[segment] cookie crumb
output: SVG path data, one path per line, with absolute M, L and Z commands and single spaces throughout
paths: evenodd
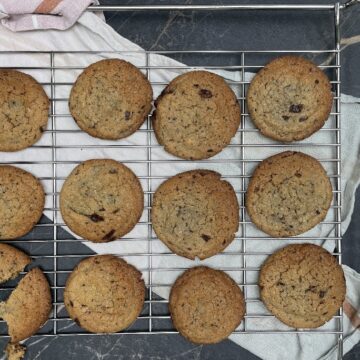
M 10 341 L 6 347 L 5 352 L 7 356 L 7 360 L 20 360 L 24 359 L 26 351 L 26 346 L 22 345 L 18 343 L 12 343 Z

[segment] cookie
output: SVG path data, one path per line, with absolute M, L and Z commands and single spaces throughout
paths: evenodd
M 144 205 L 144 195 L 140 182 L 134 173 L 124 165 L 114 160 L 108 159 L 97 159 L 83 162 L 74 169 L 63 185 L 60 195 L 60 208 L 62 216 L 67 226 L 75 233 L 85 239 L 95 242 L 109 242 L 121 237 L 131 231 L 140 219 Z
M 143 307 L 145 296 L 145 287 L 142 275 L 137 269 L 123 260 L 112 255 L 99 255 L 84 259 L 75 268 L 67 280 L 64 295 L 64 304 L 71 318 L 81 327 L 90 332 L 97 333 L 113 333 L 123 330 L 131 325 L 137 318 L 141 312 Z
M 140 70 L 133 65 L 125 61 L 117 59 L 105 59 L 92 64 L 83 71 L 77 79 L 71 91 L 69 102 L 70 111 L 74 119 L 80 128 L 92 136 L 103 139 L 108 139 L 112 140 L 124 138 L 134 133 L 143 123 L 152 108 L 152 99 L 153 95 L 150 83 Z
M 4 165 L 6 166 L 0 166 L 0 239 L 14 239 L 22 236 L 28 233 L 37 223 L 40 219 L 44 208 L 45 198 L 45 194 L 42 186 L 39 180 L 31 174 L 26 171 L 16 167 Z
M 50 102 L 42 86 L 31 76 L 21 72 L 13 70 L 0 69 L 0 151 L 6 151 L 10 152 L 24 149 L 32 145 L 38 141 L 46 128 L 48 120 Z
M 179 76 L 172 80 L 155 102 L 156 110 L 152 117 L 155 134 L 159 144 L 164 146 L 166 151 L 178 157 L 191 160 L 198 159 L 204 159 L 214 156 L 227 146 L 235 135 L 240 123 L 240 107 L 235 95 L 224 79 L 217 75 L 206 71 L 192 71 Z
M 6 244 L 0 243 L 0 283 L 2 283 L 18 276 L 19 273 L 24 270 L 25 267 L 31 262 L 31 258 L 23 252 L 14 247 Z
M 251 119 L 262 134 L 278 141 L 289 142 L 305 139 L 321 128 L 330 115 L 332 103 L 331 85 L 328 78 L 323 71 L 310 61 L 297 56 L 283 56 L 272 61 L 259 71 L 252 81 L 247 92 L 247 105 Z
M 153 228 L 158 238 L 176 254 L 192 259 L 198 258 L 204 259 L 214 255 L 226 248 L 233 240 L 238 229 L 239 223 L 239 206 L 234 189 L 227 181 L 221 180 L 221 175 L 217 172 L 206 170 L 194 170 L 178 174 L 162 183 L 156 191 L 154 195 L 151 214 Z
M 289 245 L 269 256 L 261 268 L 259 282 L 261 299 L 269 310 L 281 321 L 289 326 L 297 328 L 316 328 L 324 324 L 332 318 L 340 308 L 345 299 L 346 285 L 343 271 L 336 258 L 320 246 L 309 244 L 294 244 Z
M 287 151 L 268 158 L 261 162 L 252 175 L 246 194 L 246 209 L 253 223 L 264 232 L 274 237 L 283 237 L 294 236 L 306 232 L 322 221 L 325 217 L 331 204 L 332 198 L 332 187 L 329 179 L 322 165 L 315 159 L 303 153 Z
M 26 274 L 24 278 L 19 283 L 6 302 L 0 302 L 0 318 L 4 319 L 7 323 L 9 334 L 11 338 L 11 342 L 16 343 L 33 335 L 45 324 L 50 314 L 52 307 L 51 295 L 49 283 L 42 271 L 38 268 L 34 268 Z
M 239 286 L 226 273 L 203 266 L 187 269 L 176 281 L 171 290 L 169 301 L 169 307 L 173 323 L 176 329 L 185 337 L 190 341 L 197 344 L 210 344 L 217 343 L 225 339 L 240 325 L 245 313 L 245 303 L 243 294 Z

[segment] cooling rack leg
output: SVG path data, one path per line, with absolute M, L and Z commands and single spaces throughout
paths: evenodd
M 54 99 L 56 98 L 55 87 L 55 55 L 52 51 L 50 54 L 51 78 L 51 117 L 52 139 L 52 174 L 53 178 L 52 185 L 53 194 L 52 198 L 53 208 L 52 218 L 54 226 L 53 227 L 53 256 L 54 254 L 53 261 L 54 279 L 53 277 L 54 285 L 54 303 L 56 304 L 58 300 L 57 297 L 57 215 L 56 211 L 57 207 L 57 188 L 56 179 L 57 175 L 56 166 L 56 117 L 54 116 L 56 112 Z M 58 334 L 57 333 L 57 307 L 58 306 L 54 305 L 53 314 L 54 321 L 53 322 L 53 327 L 54 335 Z
M 246 115 L 243 115 L 246 113 L 245 106 L 245 54 L 243 51 L 241 54 L 241 114 L 242 112 L 241 121 L 241 145 L 244 145 L 245 127 Z M 241 208 L 241 220 L 240 218 L 242 228 L 241 231 L 243 240 L 242 241 L 242 250 L 243 254 L 242 258 L 243 274 L 243 282 L 244 286 L 243 288 L 244 292 L 245 302 L 247 301 L 247 291 L 246 258 L 246 239 L 245 241 L 246 235 L 245 210 L 244 205 Z M 241 146 L 241 167 L 242 181 L 241 186 L 242 190 L 241 199 L 241 205 L 245 204 L 245 192 L 246 184 L 245 184 L 246 166 L 244 160 L 245 156 L 244 152 L 245 150 L 244 146 Z M 248 319 L 244 318 L 244 331 L 248 330 L 247 329 L 247 320 Z
M 151 205 L 152 201 L 151 196 L 151 161 L 151 131 L 150 133 L 151 125 L 151 119 L 148 115 L 147 122 L 147 146 L 148 144 L 147 153 L 147 173 L 148 177 L 147 184 L 148 193 L 147 197 L 148 207 L 147 211 L 148 231 L 148 253 L 152 254 L 152 236 L 151 213 Z M 152 256 L 150 255 L 148 257 L 148 265 L 149 269 L 148 273 L 149 285 L 149 332 L 152 332 L 152 325 L 153 327 L 152 320 Z M 150 56 L 148 52 L 146 52 L 146 74 L 150 83 L 151 77 L 149 66 L 149 56 Z
M 336 192 L 335 196 L 337 208 L 336 211 L 336 219 L 337 223 L 335 229 L 335 236 L 338 238 L 337 243 L 337 250 L 339 254 L 338 260 L 341 265 L 342 261 L 342 255 L 341 239 L 342 235 L 341 230 L 341 158 L 341 124 L 340 120 L 341 106 L 341 63 L 340 42 L 341 38 L 340 33 L 340 11 L 341 7 L 340 3 L 336 3 L 334 11 L 335 33 L 335 44 L 336 48 L 335 61 L 336 66 L 335 70 L 336 78 L 336 104 L 335 102 L 336 110 L 336 127 L 338 130 L 336 133 L 336 157 L 339 161 L 336 162 L 336 172 L 338 176 L 336 180 Z M 339 330 L 338 339 L 338 360 L 342 359 L 343 355 L 343 310 L 341 307 L 340 312 L 340 316 L 338 319 L 338 326 Z

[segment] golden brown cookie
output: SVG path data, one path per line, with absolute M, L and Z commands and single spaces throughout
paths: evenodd
M 38 268 L 34 268 L 28 272 L 8 298 L 6 302 L 0 302 L 0 318 L 2 318 L 7 322 L 9 334 L 11 338 L 11 342 L 16 343 L 33 335 L 45 324 L 50 314 L 52 307 L 51 295 L 49 283 L 42 271 Z
M 113 333 L 123 330 L 131 325 L 137 318 L 141 312 L 143 307 L 145 296 L 145 287 L 142 275 L 137 269 L 123 260 L 112 255 L 99 255 L 92 257 L 86 258 L 79 263 L 68 278 L 64 294 L 64 300 L 65 306 L 71 318 L 81 327 L 90 332 L 97 333 Z
M 241 114 L 239 104 L 234 93 L 224 80 L 218 75 L 205 71 L 192 71 L 176 77 L 164 90 L 155 102 L 156 110 L 152 117 L 154 130 L 159 144 L 163 145 L 165 150 L 174 155 L 186 159 L 204 159 L 215 155 L 228 145 L 239 127 Z
M 325 217 L 332 201 L 332 187 L 329 179 L 322 165 L 315 159 L 303 153 L 287 151 L 268 158 L 261 162 L 252 175 L 246 194 L 246 209 L 253 223 L 263 231 L 272 236 L 277 237 L 294 236 L 306 232 L 322 221 Z
M 17 151 L 29 147 L 38 141 L 46 127 L 48 120 L 48 115 L 50 102 L 42 86 L 31 76 L 21 72 L 13 70 L 0 69 L 0 151 Z
M 239 207 L 235 191 L 229 182 L 221 180 L 221 175 L 213 171 L 205 170 L 194 170 L 178 174 L 162 183 L 156 191 L 154 195 L 151 215 L 153 228 L 158 238 L 174 252 L 179 255 L 192 259 L 196 257 L 204 259 L 214 255 L 226 248 L 233 240 L 238 229 L 239 223 Z
M 280 320 L 289 326 L 297 328 L 315 328 L 320 326 L 331 319 L 340 308 L 345 299 L 346 285 L 343 271 L 336 258 L 320 246 L 309 244 L 295 244 L 287 246 L 271 255 L 262 266 L 259 277 L 259 283 L 262 300 L 270 311 Z
M 327 76 L 314 63 L 301 57 L 295 56 L 283 56 L 272 61 L 259 71 L 252 81 L 247 92 L 247 104 L 250 116 L 254 123 L 264 135 L 277 140 L 287 142 L 301 140 L 308 137 L 321 128 L 330 115 L 332 103 L 331 85 Z
M 87 160 L 76 167 L 66 180 L 60 194 L 60 208 L 63 219 L 72 231 L 85 239 L 96 242 L 108 242 L 121 237 L 131 231 L 140 219 L 144 204 L 144 197 L 140 182 L 134 173 L 124 165 L 114 160 L 108 159 Z
M 190 341 L 197 344 L 210 344 L 217 343 L 227 338 L 240 324 L 244 316 L 246 310 L 243 294 L 239 286 L 226 273 L 203 266 L 187 269 L 176 281 L 171 290 L 169 302 L 169 307 L 173 323 L 177 330 Z
M 80 128 L 92 136 L 104 139 L 120 139 L 128 136 L 135 132 L 143 123 L 152 108 L 152 89 L 150 83 L 140 70 L 133 65 L 123 60 L 115 59 L 105 59 L 92 64 L 83 71 L 76 81 L 71 91 L 69 102 L 70 111 L 74 119 Z
M 31 174 L 24 170 L 11 166 L 0 166 L 0 239 L 12 239 L 20 237 L 28 233 L 37 223 L 40 219 L 44 208 L 45 198 L 45 194 L 42 186 L 39 180 Z
M 6 244 L 0 243 L 0 283 L 7 281 L 16 277 L 30 263 L 31 259 L 28 255 L 16 248 Z

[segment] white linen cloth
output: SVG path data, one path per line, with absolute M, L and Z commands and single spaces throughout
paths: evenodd
M 0 20 L 3 25 L 14 31 L 23 31 L 41 29 L 58 29 L 62 30 L 67 29 L 73 25 L 90 4 L 94 3 L 98 4 L 98 1 L 88 0 L 28 0 L 24 1 L 4 0 L 0 0 Z
M 72 28 L 62 32 L 56 31 L 14 33 L 0 25 L 0 50 L 128 50 L 128 54 L 121 53 L 120 57 L 138 66 L 145 66 L 146 59 L 140 48 L 117 33 L 92 13 L 84 13 Z M 307 360 L 318 359 L 336 359 L 335 335 L 299 334 L 237 334 L 230 337 L 233 341 L 262 358 L 270 360 L 281 359 Z M 344 233 L 349 224 L 354 204 L 354 194 L 360 178 L 358 153 L 360 141 L 360 128 L 357 123 L 360 110 L 360 99 L 342 95 L 342 136 L 344 140 L 342 148 L 342 192 L 343 196 L 342 227 Z M 117 142 L 96 139 L 84 133 L 58 133 L 56 139 L 58 145 L 83 145 L 76 149 L 56 149 L 57 161 L 80 161 L 92 158 L 113 158 L 120 161 L 146 159 L 146 149 L 108 148 L 85 148 L 86 145 L 147 144 L 147 133 L 139 131 L 128 138 Z M 347 313 L 352 315 L 352 321 L 344 315 L 345 352 L 349 351 L 360 339 L 357 313 L 360 308 L 360 275 L 344 265 L 347 284 Z M 131 254 L 149 251 L 147 214 L 145 210 L 140 224 L 122 240 L 104 244 L 83 243 L 98 253 Z M 180 161 L 171 164 L 158 162 L 152 166 L 152 175 L 169 176 L 188 169 L 207 168 L 218 170 L 221 174 L 234 176 L 229 180 L 237 189 L 241 188 L 241 179 L 235 176 L 241 174 L 240 162 L 217 163 Z M 242 266 L 242 257 L 219 254 L 204 261 L 192 261 L 176 256 L 153 256 L 152 268 L 189 267 L 202 263 L 218 268 Z M 325 130 L 314 134 L 311 138 L 299 143 L 298 149 L 319 159 L 333 159 L 335 149 L 328 146 L 302 146 L 306 143 L 325 143 L 334 142 L 334 132 Z M 265 144 L 260 147 L 245 147 L 245 159 L 263 159 L 287 148 L 274 148 L 266 145 L 275 143 L 256 132 L 246 132 L 244 139 L 245 144 Z M 266 236 L 249 222 L 246 226 L 246 235 L 255 239 L 246 241 L 246 251 L 251 252 L 272 252 L 289 242 L 285 240 L 257 239 Z M 49 66 L 49 54 L 0 54 L 0 66 Z M 1 162 L 14 161 L 51 161 L 51 149 L 34 147 L 19 152 L 0 154 Z M 104 57 L 115 57 L 115 54 L 57 54 L 54 61 L 56 66 L 85 66 Z M 247 318 L 248 330 L 265 329 L 289 329 L 275 319 L 270 317 L 265 319 Z M 153 284 L 171 284 L 182 271 L 154 271 L 151 279 Z M 167 82 L 183 71 L 179 69 L 150 70 L 151 81 Z M 45 163 L 38 165 L 19 165 L 40 177 L 52 176 L 52 166 Z M 304 236 L 317 236 L 320 240 L 333 235 L 333 224 L 323 224 L 308 232 Z M 81 70 L 55 70 L 54 74 L 56 82 L 73 82 Z M 55 121 L 57 129 L 78 129 L 70 116 L 58 116 Z M 152 55 L 149 60 L 150 65 L 172 66 L 181 64 L 164 56 Z M 240 159 L 239 147 L 228 147 L 213 159 Z M 259 267 L 267 256 L 249 254 L 246 258 L 246 267 Z M 50 82 L 51 70 L 25 70 L 40 81 Z M 145 176 L 147 172 L 146 163 L 130 162 L 125 163 L 139 176 Z M 145 270 L 149 266 L 147 257 L 127 256 L 126 260 Z M 57 177 L 65 178 L 77 164 L 71 163 L 57 165 Z M 265 307 L 259 302 L 248 302 L 247 314 L 267 313 Z M 167 160 L 173 158 L 159 147 L 152 150 L 152 160 Z M 55 90 L 54 98 L 60 99 L 68 97 L 70 86 L 59 86 Z M 67 101 L 56 101 L 56 114 L 68 114 Z M 166 247 L 156 239 L 151 242 L 153 252 L 167 252 Z M 240 80 L 240 72 L 220 72 L 225 77 L 232 80 Z M 169 287 L 154 287 L 153 291 L 167 299 Z M 51 133 L 46 133 L 36 145 L 51 145 Z M 225 251 L 241 251 L 241 241 L 235 240 Z M 247 283 L 256 284 L 257 272 L 247 272 Z M 257 294 L 256 286 L 251 286 L 247 288 L 247 298 L 255 298 Z M 323 162 L 329 174 L 335 174 L 334 162 Z M 236 281 L 241 282 L 243 275 L 241 271 L 228 272 Z M 250 175 L 257 162 L 246 162 L 246 174 Z M 53 191 L 51 180 L 42 180 L 48 194 Z M 329 251 L 334 250 L 335 241 L 327 240 L 324 244 Z M 153 180 L 150 187 L 153 192 L 162 180 Z M 53 207 L 51 195 L 46 198 L 46 208 Z M 154 86 L 154 97 L 159 94 L 164 86 Z M 331 330 L 336 322 L 332 320 L 322 328 Z M 334 220 L 334 210 L 330 210 L 326 222 Z M 330 118 L 324 128 L 334 127 L 334 119 Z M 59 179 L 56 190 L 60 191 L 63 181 Z M 246 119 L 246 128 L 252 128 L 252 122 Z M 44 211 L 51 220 L 54 214 L 50 211 Z M 147 179 L 142 179 L 143 188 L 147 189 Z M 144 279 L 149 281 L 149 274 L 144 270 Z M 237 136 L 232 143 L 239 143 L 241 137 Z M 56 221 L 63 223 L 59 212 Z M 50 95 L 50 87 L 45 85 L 46 90 Z M 302 237 L 290 242 L 301 242 Z M 156 145 L 156 140 L 152 136 L 151 142 Z M 144 240 L 129 240 L 140 237 Z M 248 79 L 253 75 L 245 74 Z

